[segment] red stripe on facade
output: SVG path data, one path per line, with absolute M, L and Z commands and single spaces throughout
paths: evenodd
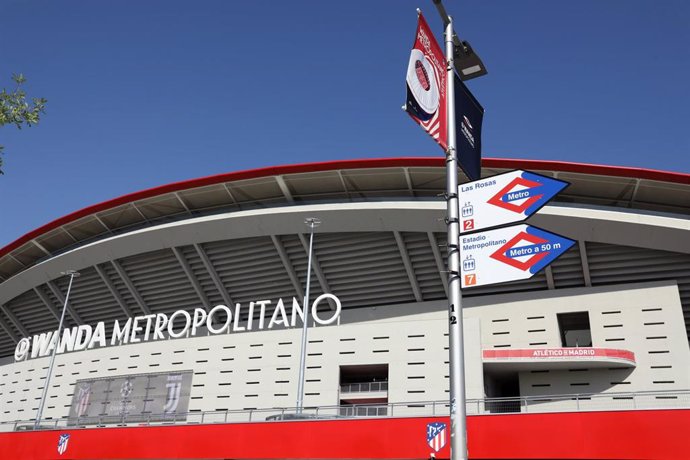
M 228 424 L 109 428 L 0 433 L 0 458 L 5 459 L 170 458 L 298 459 L 319 458 L 382 459 L 428 459 L 431 451 L 426 438 L 426 423 L 442 421 L 450 426 L 447 417 L 429 418 L 403 418 Z M 468 439 L 469 457 L 474 459 L 549 458 L 569 459 L 582 458 L 613 459 L 690 459 L 686 429 L 690 424 L 690 409 L 604 412 L 557 413 L 468 416 Z M 63 456 L 57 453 L 59 435 L 70 433 L 69 445 Z M 438 459 L 449 458 L 449 443 L 435 455 Z

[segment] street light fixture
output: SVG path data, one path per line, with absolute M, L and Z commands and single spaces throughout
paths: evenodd
M 488 73 L 483 63 L 477 54 L 473 50 L 468 41 L 462 41 L 459 46 L 455 45 L 454 52 L 454 61 L 456 69 L 459 71 L 458 75 L 462 81 L 468 80 L 485 75 Z M 457 36 L 454 36 L 454 41 L 457 40 Z
M 465 81 L 482 76 L 487 74 L 487 70 L 479 56 L 476 54 L 468 41 L 461 41 L 454 31 L 452 36 L 453 42 L 453 60 L 460 80 Z M 445 27 L 447 27 L 450 19 L 441 0 L 432 0 L 437 9 Z
M 79 277 L 80 273 L 74 270 L 70 270 L 60 273 L 65 276 L 70 276 L 70 278 L 60 319 L 58 329 L 55 334 L 56 334 L 55 343 L 52 352 L 50 362 L 47 373 L 39 406 L 37 412 L 36 419 L 34 425 L 34 430 L 39 429 L 46 397 L 51 377 L 55 359 L 59 343 L 69 298 L 74 278 Z
M 317 218 L 307 218 L 304 223 L 310 228 L 310 236 L 308 254 L 308 261 L 306 287 L 303 305 L 303 325 L 301 342 L 300 361 L 296 409 L 296 413 L 301 414 L 303 410 L 304 384 L 305 378 L 306 356 L 307 336 L 309 313 L 309 303 L 310 289 L 311 271 L 313 247 L 313 240 L 315 228 L 321 224 L 321 220 Z

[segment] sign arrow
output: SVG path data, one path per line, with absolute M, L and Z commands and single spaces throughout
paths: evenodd
M 536 227 L 523 224 L 460 236 L 461 253 L 463 257 L 461 271 L 461 288 L 494 284 L 531 278 L 574 245 L 575 241 L 556 234 L 545 231 Z
M 461 233 L 468 233 L 480 230 L 523 221 L 535 213 L 556 195 L 570 184 L 569 183 L 523 170 L 517 170 L 460 185 L 458 189 L 461 202 Z

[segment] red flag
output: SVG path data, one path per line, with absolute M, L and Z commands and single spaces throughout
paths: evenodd
M 435 39 L 427 23 L 420 12 L 415 39 L 408 66 L 406 79 L 407 87 L 407 99 L 405 109 L 415 122 L 431 135 L 445 152 L 447 148 L 447 116 L 446 93 L 447 67 L 444 54 Z

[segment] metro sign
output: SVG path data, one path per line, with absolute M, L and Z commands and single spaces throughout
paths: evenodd
M 461 233 L 468 233 L 476 231 L 523 221 L 535 213 L 557 194 L 570 184 L 566 182 L 522 170 L 517 170 L 460 185 L 458 189 L 461 202 Z
M 497 251 L 490 256 L 494 259 L 512 266 L 521 270 L 529 270 L 550 253 L 547 251 L 539 251 L 540 246 L 548 242 L 548 240 L 529 234 L 525 232 L 521 232 L 505 244 Z M 522 261 L 517 258 L 525 256 Z M 529 243 L 525 246 L 523 242 Z
M 567 238 L 540 229 L 532 226 L 525 226 L 526 230 L 519 233 L 495 252 L 490 255 L 493 259 L 521 270 L 528 271 L 533 275 L 543 269 L 571 247 L 575 242 Z
M 466 235 L 460 235 L 460 242 L 462 258 L 461 275 L 461 287 L 465 288 L 528 279 L 535 275 L 574 245 L 576 241 L 524 224 L 519 224 L 512 226 Z
M 522 177 L 517 177 L 487 201 L 490 204 L 520 214 L 524 214 L 528 209 L 536 204 L 545 197 L 541 189 L 543 184 L 534 181 L 528 180 Z M 520 202 L 520 204 L 515 204 L 515 202 Z

